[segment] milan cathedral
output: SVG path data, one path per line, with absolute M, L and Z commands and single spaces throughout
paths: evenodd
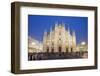
M 50 33 L 45 32 L 47 31 L 44 32 L 43 43 L 43 52 L 56 52 L 54 53 L 59 52 L 76 52 L 76 36 L 74 30 L 72 34 L 71 33 L 69 27 L 67 31 L 65 28 L 65 24 L 57 24 L 56 22 L 55 27 L 52 31 L 52 27 L 50 30 Z

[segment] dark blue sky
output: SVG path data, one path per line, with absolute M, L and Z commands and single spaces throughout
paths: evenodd
M 28 15 L 28 36 L 32 36 L 31 37 L 36 39 L 37 40 L 42 41 L 43 37 L 44 30 L 46 30 L 48 33 L 50 31 L 50 27 L 54 28 L 56 22 L 60 23 L 58 24 L 65 23 L 65 27 L 67 30 L 69 26 L 71 32 L 74 31 L 75 31 L 76 35 L 77 44 L 82 42 L 83 41 L 87 42 L 88 40 L 88 17 L 75 17 L 71 16 L 73 17 L 69 16 L 52 16 L 48 15 L 50 16 L 46 15 Z

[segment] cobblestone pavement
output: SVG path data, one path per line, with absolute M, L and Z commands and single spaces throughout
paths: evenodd
M 88 58 L 87 53 L 32 53 L 34 54 L 29 54 L 28 56 L 28 60 L 31 60 L 29 61 L 34 60 L 49 60 L 62 59 L 74 59 L 83 58 L 87 58 L 87 56 Z

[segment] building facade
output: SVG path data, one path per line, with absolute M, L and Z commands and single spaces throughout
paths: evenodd
M 71 34 L 69 27 L 66 31 L 65 24 L 60 24 L 56 23 L 54 28 L 53 31 L 51 27 L 50 32 L 50 33 L 45 32 L 47 31 L 44 32 L 43 41 L 43 52 L 56 52 L 54 53 L 59 52 L 76 52 L 76 36 L 74 30 Z
M 36 40 L 30 37 L 28 37 L 28 53 L 38 53 L 43 51 L 43 44 Z

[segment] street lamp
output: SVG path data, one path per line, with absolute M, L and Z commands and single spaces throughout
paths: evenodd
M 32 45 L 35 45 L 34 41 L 33 43 L 32 41 Z
M 83 42 L 81 42 L 81 45 L 85 45 L 86 44 L 83 40 Z

